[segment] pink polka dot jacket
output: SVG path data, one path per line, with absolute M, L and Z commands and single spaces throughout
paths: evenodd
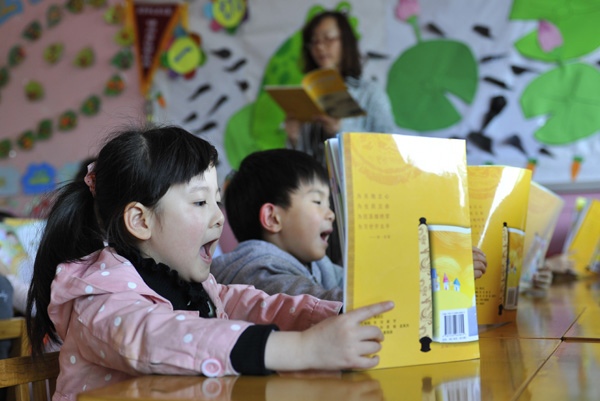
M 251 286 L 243 285 L 219 285 L 211 274 L 203 285 L 217 309 L 217 319 L 200 318 L 197 311 L 174 311 L 171 303 L 146 285 L 132 264 L 108 247 L 90 255 L 81 262 L 59 264 L 51 289 L 51 300 L 48 311 L 59 335 L 64 341 L 60 353 L 60 372 L 53 400 L 76 400 L 77 394 L 83 391 L 108 385 L 137 375 L 152 374 L 221 376 L 238 374 L 230 362 L 230 354 L 241 333 L 251 324 L 277 324 L 281 330 L 304 330 L 326 318 L 338 314 L 342 304 L 338 302 L 321 300 L 308 295 L 294 296 L 279 294 L 271 296 Z

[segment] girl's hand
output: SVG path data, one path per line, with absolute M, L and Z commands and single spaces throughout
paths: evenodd
M 284 127 L 287 137 L 291 144 L 293 148 L 296 148 L 299 140 L 301 123 L 299 120 L 297 120 L 290 116 L 284 121 Z
M 341 120 L 331 117 L 324 115 L 318 115 L 313 118 L 313 122 L 320 123 L 323 127 L 325 132 L 329 137 L 333 137 L 340 131 L 341 127 Z
M 476 279 L 481 278 L 486 271 L 487 265 L 487 260 L 486 256 L 480 249 L 476 247 L 472 247 L 473 253 L 473 258 L 474 278 Z
M 384 338 L 383 334 L 377 326 L 361 326 L 360 323 L 375 316 L 393 309 L 393 302 L 384 302 L 363 307 L 344 314 L 327 319 L 303 332 L 275 332 L 270 335 L 267 344 L 265 354 L 265 365 L 268 369 L 277 370 L 297 370 L 316 369 L 337 370 L 353 368 L 365 369 L 375 367 L 379 362 L 379 357 L 375 355 L 381 348 L 381 342 Z

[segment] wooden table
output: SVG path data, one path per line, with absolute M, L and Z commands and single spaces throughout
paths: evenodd
M 389 369 L 379 369 L 362 372 L 320 372 L 259 377 L 244 376 L 240 377 L 208 378 L 197 376 L 144 376 L 79 394 L 78 401 L 215 400 L 270 400 L 285 401 L 308 400 L 381 400 L 385 399 L 434 400 L 600 400 L 600 341 L 587 341 L 597 339 L 600 329 L 596 322 L 600 316 L 600 286 L 597 281 L 582 280 L 553 286 L 544 299 L 522 297 L 519 302 L 517 322 L 495 327 L 481 327 L 480 342 L 481 358 L 477 360 Z

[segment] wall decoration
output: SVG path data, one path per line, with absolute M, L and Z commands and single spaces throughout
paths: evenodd
M 57 5 L 52 5 L 48 8 L 46 16 L 46 20 L 48 28 L 51 28 L 59 24 L 62 19 L 63 14 L 62 9 L 62 8 Z
M 197 68 L 203 65 L 206 60 L 206 56 L 201 47 L 201 40 L 200 36 L 194 33 L 187 33 L 181 25 L 174 29 L 172 42 L 167 47 L 166 51 L 161 56 L 161 66 L 169 71 L 169 75 L 174 78 L 182 76 L 186 79 L 190 79 L 194 77 Z
M 28 130 L 20 135 L 17 140 L 17 144 L 20 149 L 25 150 L 29 150 L 33 147 L 35 139 L 34 132 L 30 130 Z
M 97 114 L 99 112 L 101 104 L 101 100 L 98 96 L 94 95 L 92 95 L 85 100 L 80 109 L 81 113 L 87 116 L 93 116 Z
M 0 88 L 4 87 L 7 83 L 9 79 L 9 71 L 7 67 L 0 67 Z
M 73 129 L 77 126 L 77 122 L 78 120 L 76 112 L 72 110 L 68 110 L 61 114 L 59 117 L 58 129 L 61 131 L 69 131 Z
M 124 47 L 126 46 L 130 46 L 134 44 L 135 36 L 135 34 L 132 28 L 126 26 L 121 28 L 114 38 L 115 42 L 120 46 Z
M 12 145 L 10 140 L 8 139 L 2 139 L 4 140 L 0 140 L 0 159 L 4 159 L 8 157 L 9 157 L 10 153 L 12 150 Z
M 111 64 L 120 70 L 128 70 L 133 65 L 134 59 L 133 52 L 128 48 L 124 48 L 117 53 L 111 60 Z
M 181 23 L 185 25 L 187 20 L 187 4 L 163 3 L 164 4 L 149 3 L 137 3 L 132 0 L 127 0 L 127 17 L 129 21 L 129 26 L 132 26 L 135 32 L 136 43 L 135 48 L 139 68 L 140 86 L 143 95 L 146 95 L 150 87 L 154 73 L 159 64 L 160 55 L 171 35 L 176 25 Z
M 21 181 L 23 192 L 28 195 L 32 195 L 41 194 L 53 190 L 55 187 L 55 168 L 45 162 L 40 164 L 31 164 L 27 169 L 24 175 L 22 176 Z
M 36 140 L 45 140 L 49 139 L 52 135 L 53 131 L 52 124 L 52 120 L 48 119 L 47 119 L 40 121 L 38 125 L 37 130 L 35 137 Z
M 108 24 L 115 25 L 122 25 L 125 20 L 125 8 L 120 4 L 110 6 L 108 10 L 104 14 L 104 19 Z
M 217 31 L 224 29 L 231 34 L 235 33 L 240 24 L 248 18 L 247 4 L 246 0 L 212 0 L 204 5 L 203 11 L 206 18 L 210 19 L 210 30 Z
M 37 101 L 41 100 L 44 96 L 44 89 L 41 83 L 35 80 L 31 80 L 27 82 L 24 89 L 26 98 L 30 101 Z
M 89 47 L 85 47 L 79 51 L 73 61 L 73 65 L 79 68 L 88 68 L 94 64 L 95 58 L 95 54 L 93 48 Z
M 104 93 L 106 96 L 110 96 L 112 97 L 117 96 L 121 94 L 125 87 L 125 82 L 119 74 L 115 74 L 108 80 L 105 86 Z
M 74 14 L 78 14 L 82 12 L 85 4 L 83 0 L 67 0 L 65 6 L 65 8 L 69 11 Z
M 44 53 L 44 59 L 47 63 L 52 65 L 57 63 L 61 58 L 63 53 L 64 45 L 61 43 L 52 43 L 45 48 Z
M 19 45 L 16 45 L 11 48 L 9 52 L 8 60 L 10 68 L 11 67 L 15 67 L 22 63 L 25 58 L 25 51 L 23 47 Z
M 9 196 L 18 194 L 19 190 L 19 171 L 15 168 L 11 166 L 0 166 L 0 196 Z
M 39 21 L 34 21 L 28 25 L 23 32 L 22 37 L 30 41 L 34 41 L 36 40 L 41 36 L 42 32 L 42 27 Z

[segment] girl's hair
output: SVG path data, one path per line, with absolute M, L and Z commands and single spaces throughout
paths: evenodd
M 29 290 L 26 315 L 29 336 L 33 355 L 40 355 L 43 351 L 44 340 L 47 335 L 53 342 L 60 342 L 47 310 L 50 300 L 50 289 L 59 263 L 77 261 L 104 247 L 104 242 L 123 250 L 129 250 L 136 247 L 136 240 L 127 230 L 123 217 L 125 207 L 132 202 L 139 202 L 151 209 L 155 209 L 159 201 L 172 185 L 184 183 L 217 164 L 217 151 L 212 145 L 179 127 L 167 126 L 124 130 L 111 137 L 99 153 L 92 172 L 95 176 L 95 196 L 83 180 L 76 180 L 60 188 L 54 196 L 54 200 L 35 260 L 32 282 Z M 37 311 L 33 317 L 32 310 L 35 304 Z
M 352 77 L 357 79 L 361 77 L 362 71 L 361 60 L 356 37 L 348 20 L 345 14 L 335 11 L 326 11 L 314 16 L 304 27 L 302 33 L 303 45 L 302 49 L 304 62 L 304 74 L 319 68 L 310 51 L 309 44 L 313 38 L 314 31 L 319 24 L 326 18 L 333 18 L 336 22 L 339 30 L 342 49 L 340 72 L 343 78 Z

